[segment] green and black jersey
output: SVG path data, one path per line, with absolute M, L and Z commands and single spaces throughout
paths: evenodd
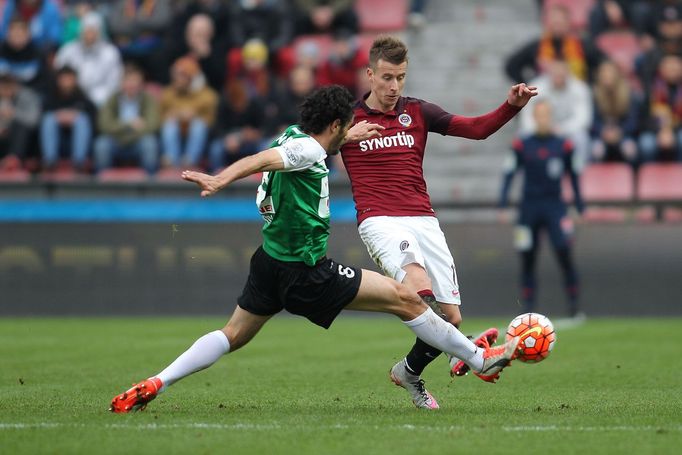
M 259 210 L 265 221 L 262 231 L 264 239 L 263 248 L 273 258 L 288 262 L 299 261 L 311 266 L 315 264 L 326 255 L 330 224 L 328 169 L 325 164 L 326 152 L 316 140 L 301 131 L 297 125 L 292 125 L 270 145 L 281 153 L 284 164 L 284 170 L 265 172 L 258 190 L 257 203 Z

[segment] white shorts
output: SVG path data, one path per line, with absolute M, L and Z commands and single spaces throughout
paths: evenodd
M 408 264 L 415 263 L 423 267 L 431 280 L 433 292 L 438 302 L 448 304 L 461 304 L 458 282 L 454 262 L 443 233 L 440 228 L 437 218 L 432 216 L 378 216 L 365 219 L 358 228 L 359 234 L 371 257 L 384 274 L 402 283 L 406 273 L 402 268 Z

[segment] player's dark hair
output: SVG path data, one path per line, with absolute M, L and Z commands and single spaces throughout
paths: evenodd
M 306 97 L 300 107 L 300 120 L 299 124 L 305 133 L 317 134 L 321 133 L 338 118 L 344 126 L 351 121 L 353 114 L 353 107 L 354 98 L 350 92 L 345 88 L 338 85 L 332 85 L 319 88 Z
M 382 35 L 375 39 L 369 51 L 369 62 L 371 67 L 376 68 L 377 61 L 380 59 L 392 64 L 398 65 L 408 61 L 407 52 L 408 52 L 407 47 L 402 41 L 392 36 Z

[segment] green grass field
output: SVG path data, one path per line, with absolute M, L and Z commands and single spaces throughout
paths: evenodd
M 209 453 L 375 454 L 380 453 L 529 453 L 539 449 L 546 453 L 678 453 L 682 444 L 682 319 L 592 319 L 579 328 L 559 330 L 557 346 L 548 360 L 535 366 L 515 362 L 494 386 L 471 376 L 450 381 L 445 360 L 439 358 L 425 373 L 427 384 L 442 406 L 438 412 L 417 411 L 408 400 L 405 392 L 388 382 L 387 370 L 411 345 L 412 335 L 396 318 L 340 318 L 328 333 L 298 318 L 274 318 L 247 348 L 225 357 L 213 367 L 177 383 L 141 413 L 117 416 L 106 411 L 110 398 L 133 382 L 159 371 L 201 335 L 222 325 L 224 320 L 211 318 L 171 319 L 0 319 L 0 454 Z M 502 326 L 504 321 L 467 320 L 464 331 L 473 332 L 490 324 Z

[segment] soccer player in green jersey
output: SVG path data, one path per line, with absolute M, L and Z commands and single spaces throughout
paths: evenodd
M 299 124 L 290 127 L 266 150 L 235 163 L 214 176 L 192 171 L 184 171 L 181 177 L 200 186 L 202 197 L 210 196 L 237 180 L 262 171 L 263 178 L 258 190 L 257 205 L 265 221 L 263 229 L 263 243 L 252 256 L 248 278 L 235 310 L 225 327 L 202 336 L 186 351 L 162 371 L 113 398 L 110 409 L 114 412 L 123 413 L 143 408 L 162 391 L 180 379 L 210 366 L 221 357 L 242 347 L 249 342 L 272 316 L 284 309 L 291 313 L 303 316 L 321 327 L 328 328 L 343 309 L 391 313 L 397 316 L 419 337 L 432 346 L 457 356 L 482 375 L 496 375 L 516 357 L 519 339 L 514 339 L 502 346 L 479 348 L 453 326 L 439 317 L 421 299 L 418 294 L 399 283 L 378 273 L 341 264 L 326 256 L 330 220 L 328 174 L 324 159 L 329 155 L 337 153 L 343 142 L 364 140 L 379 135 L 382 126 L 362 121 L 351 128 L 353 96 L 341 86 L 328 86 L 315 91 L 301 105 Z

